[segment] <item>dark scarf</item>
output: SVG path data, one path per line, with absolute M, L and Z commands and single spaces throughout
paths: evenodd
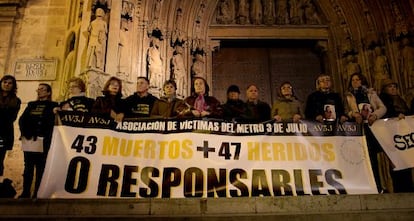
M 369 103 L 368 94 L 368 89 L 364 86 L 362 86 L 352 90 L 352 94 L 355 96 L 357 103 L 357 104 L 364 103 Z

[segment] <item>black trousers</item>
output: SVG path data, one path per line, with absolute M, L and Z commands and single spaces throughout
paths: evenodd
M 24 162 L 25 164 L 23 176 L 23 192 L 21 196 L 21 197 L 32 198 L 32 197 L 36 198 L 37 196 L 37 192 L 39 188 L 45 167 L 46 161 L 46 156 L 44 153 L 38 152 L 29 152 L 25 151 L 24 154 Z M 33 178 L 35 183 L 35 187 L 32 196 L 31 187 L 33 182 Z M 35 178 L 34 176 L 35 173 Z
M 377 154 L 382 151 L 383 151 L 382 148 L 369 127 L 367 123 L 364 123 L 364 127 L 363 127 L 366 138 L 371 165 L 373 173 L 377 188 L 378 192 L 382 192 L 385 188 L 381 186 L 381 180 L 380 176 L 378 158 Z

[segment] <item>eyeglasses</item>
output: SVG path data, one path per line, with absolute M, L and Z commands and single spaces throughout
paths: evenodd
M 292 89 L 292 87 L 290 86 L 285 86 L 281 87 L 281 89 Z

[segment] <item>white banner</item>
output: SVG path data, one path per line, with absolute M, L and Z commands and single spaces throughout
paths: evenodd
M 371 127 L 371 129 L 377 139 L 388 156 L 395 166 L 395 170 L 400 170 L 408 168 L 414 167 L 414 116 L 406 116 L 405 119 L 391 118 L 381 120 L 377 120 Z
M 108 129 L 55 126 L 52 143 L 38 196 L 40 198 L 140 198 L 239 197 L 299 195 L 352 194 L 373 194 L 377 192 L 373 177 L 364 136 L 293 136 L 257 135 L 245 136 L 210 134 L 198 132 L 154 133 L 129 133 Z M 135 124 L 128 129 L 144 129 Z M 157 125 L 151 124 L 151 130 Z

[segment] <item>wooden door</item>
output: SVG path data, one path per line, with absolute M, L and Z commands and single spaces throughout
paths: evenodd
M 212 86 L 213 95 L 222 102 L 226 102 L 226 92 L 229 85 L 234 84 L 239 85 L 241 92 L 241 98 L 245 101 L 245 89 L 251 84 L 256 84 L 260 90 L 260 99 L 272 105 L 273 101 L 275 100 L 278 88 L 282 82 L 289 81 L 292 83 L 296 94 L 299 99 L 305 102 L 308 94 L 315 90 L 315 77 L 321 73 L 321 60 L 312 50 L 314 43 L 310 41 L 296 40 L 298 41 L 286 40 L 237 40 L 235 41 L 226 41 L 221 45 L 220 49 L 213 54 L 213 63 Z

